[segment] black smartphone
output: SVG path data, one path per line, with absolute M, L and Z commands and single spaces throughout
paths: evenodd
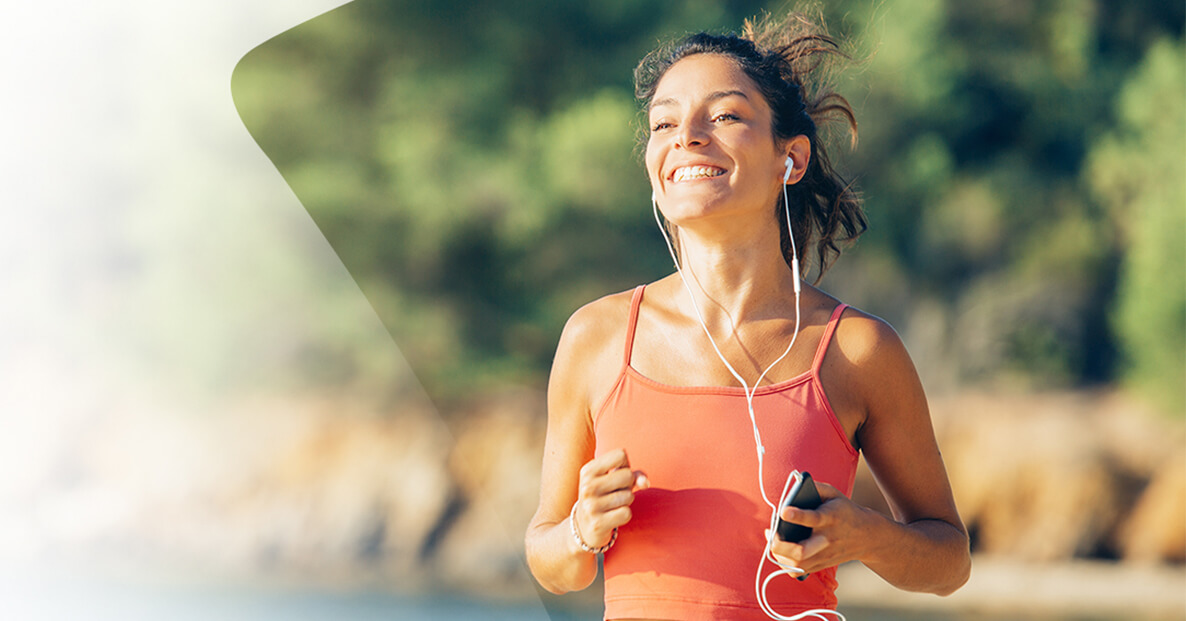
M 792 488 L 783 506 L 791 506 L 804 509 L 813 510 L 823 504 L 817 489 L 809 473 L 804 471 L 799 480 Z M 811 536 L 812 528 L 785 521 L 779 518 L 777 522 L 777 532 L 780 539 L 790 542 L 800 542 Z

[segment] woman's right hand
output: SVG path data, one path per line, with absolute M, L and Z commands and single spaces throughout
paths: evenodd
M 595 548 L 607 545 L 612 538 L 614 529 L 629 523 L 632 516 L 630 507 L 636 492 L 649 487 L 649 481 L 643 472 L 631 470 L 625 449 L 615 449 L 591 460 L 581 467 L 579 480 L 578 497 L 572 516 L 578 533 L 587 545 Z

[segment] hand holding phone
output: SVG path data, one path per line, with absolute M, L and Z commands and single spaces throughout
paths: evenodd
M 790 506 L 803 509 L 814 510 L 822 504 L 822 500 L 812 478 L 808 472 L 803 472 L 788 494 L 783 507 Z M 779 517 L 777 521 L 776 531 L 779 538 L 784 541 L 799 543 L 812 535 L 812 528 L 786 521 Z M 804 581 L 809 575 L 804 573 L 795 577 L 798 581 Z
M 822 504 L 822 500 L 812 478 L 808 472 L 803 472 L 789 493 L 783 507 L 790 506 L 803 509 L 814 510 Z M 812 533 L 812 528 L 786 521 L 779 517 L 776 529 L 779 538 L 785 541 L 798 543 L 808 538 Z

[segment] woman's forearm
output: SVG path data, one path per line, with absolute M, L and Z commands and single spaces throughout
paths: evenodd
M 548 591 L 557 594 L 581 590 L 589 586 L 596 579 L 597 570 L 596 555 L 581 549 L 572 537 L 568 516 L 559 522 L 533 524 L 527 532 L 525 542 L 526 554 L 528 565 L 534 577 Z
M 874 540 L 880 543 L 861 559 L 864 564 L 892 585 L 904 590 L 949 595 L 969 579 L 971 562 L 967 535 L 955 525 L 939 519 L 925 519 L 906 524 L 894 521 L 880 514 L 881 519 Z

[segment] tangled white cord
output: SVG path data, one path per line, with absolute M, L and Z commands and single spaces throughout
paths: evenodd
M 771 515 L 765 549 L 759 562 L 755 580 L 755 588 L 758 602 L 764 613 L 768 616 L 779 621 L 795 621 L 812 618 L 828 621 L 835 619 L 845 621 L 845 617 L 839 612 L 829 609 L 812 609 L 793 616 L 785 616 L 773 609 L 766 596 L 766 589 L 774 577 L 781 575 L 792 577 L 802 577 L 805 572 L 800 568 L 783 566 L 773 555 L 772 548 L 777 532 L 778 512 L 774 511 Z M 780 507 L 786 503 L 788 495 L 802 477 L 798 470 L 792 470 L 785 483 L 778 505 Z M 781 568 L 770 573 L 763 581 L 761 577 L 764 565 L 767 560 Z
M 697 305 L 695 296 L 687 279 L 684 275 L 671 241 L 659 216 L 656 197 L 652 194 L 653 213 L 699 322 L 716 354 L 731 374 L 742 385 L 753 430 L 757 453 L 759 489 L 763 500 L 771 509 L 771 516 L 765 548 L 760 558 L 755 580 L 755 593 L 759 605 L 766 615 L 778 621 L 795 621 L 812 618 L 828 621 L 835 619 L 845 621 L 845 617 L 837 611 L 829 609 L 813 609 L 789 617 L 772 610 L 765 593 L 770 580 L 779 575 L 793 576 L 804 573 L 800 568 L 788 568 L 779 564 L 773 555 L 772 546 L 775 541 L 779 507 L 786 502 L 786 496 L 800 475 L 798 470 L 793 470 L 788 476 L 778 503 L 772 503 L 766 494 L 763 478 L 763 459 L 765 454 L 753 407 L 753 399 L 757 389 L 769 371 L 789 354 L 797 338 L 801 325 L 800 304 L 801 288 L 799 262 L 789 215 L 790 209 L 786 183 L 790 176 L 791 162 L 789 157 L 783 187 L 784 209 L 792 253 L 791 263 L 795 301 L 795 328 L 786 350 L 759 375 L 752 388 L 748 384 L 727 360 L 718 347 Z M 781 568 L 762 579 L 762 570 L 767 559 Z

